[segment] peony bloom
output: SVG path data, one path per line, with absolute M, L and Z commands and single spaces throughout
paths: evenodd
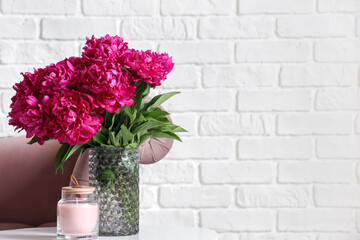
M 34 75 L 40 79 L 41 84 L 41 88 L 40 93 L 44 95 L 52 96 L 60 93 L 64 90 L 68 88 L 70 84 L 76 81 L 76 77 L 80 76 L 80 73 L 84 67 L 83 61 L 78 58 L 72 58 L 61 61 L 56 64 L 51 64 L 43 69 L 38 69 L 40 70 L 35 71 Z
M 67 143 L 71 145 L 87 143 L 89 139 L 95 136 L 97 131 L 101 128 L 101 124 L 103 120 L 102 116 L 90 112 L 93 108 L 93 99 L 87 94 L 71 90 L 65 90 L 60 94 L 54 96 L 45 103 L 46 121 L 44 125 L 46 134 L 50 138 L 59 140 L 62 143 Z
M 105 110 L 112 113 L 117 112 L 120 107 L 132 105 L 134 95 L 136 88 L 135 82 L 133 81 L 131 76 L 126 70 L 122 69 L 121 65 L 114 63 L 109 62 L 101 64 L 94 64 L 86 68 L 81 77 L 78 84 L 78 88 L 82 92 L 86 92 L 94 98 L 94 106 L 96 112 L 101 113 Z
M 23 96 L 28 96 L 32 95 L 36 97 L 38 97 L 40 94 L 42 78 L 41 78 L 38 70 L 34 69 L 34 73 L 27 72 L 25 73 L 21 73 L 22 77 L 23 75 L 23 79 L 21 82 L 17 83 L 12 87 L 15 91 Z
M 83 58 L 91 61 L 98 62 L 106 61 L 111 60 L 120 59 L 125 51 L 128 50 L 127 42 L 124 42 L 122 37 L 117 36 L 112 37 L 108 35 L 97 39 L 93 35 L 91 39 L 87 38 L 86 46 L 82 49 L 84 50 L 82 54 Z
M 37 135 L 39 143 L 41 144 L 45 143 L 42 137 L 45 135 L 43 129 L 44 115 L 43 117 L 44 110 L 41 101 L 45 96 L 40 97 L 40 86 L 41 80 L 38 75 L 26 72 L 28 73 L 22 73 L 24 79 L 19 83 L 15 84 L 13 88 L 17 93 L 11 98 L 12 102 L 10 106 L 11 110 L 9 114 L 10 119 L 8 124 L 15 126 L 15 130 L 25 130 L 28 138 L 33 136 L 34 134 Z
M 38 101 L 38 99 L 33 96 L 21 96 L 20 94 L 16 94 L 12 99 L 12 103 L 11 105 L 12 111 L 8 114 L 12 118 L 8 121 L 10 125 L 16 126 L 15 130 L 20 129 L 20 130 L 25 130 L 27 134 L 26 137 L 29 138 L 36 134 L 39 143 L 42 144 L 44 143 L 43 136 L 45 135 L 43 127 L 44 121 L 44 111 L 42 103 Z
M 128 51 L 124 54 L 124 66 L 133 73 L 135 79 L 143 81 L 152 85 L 150 86 L 153 87 L 161 85 L 161 80 L 165 80 L 167 78 L 167 74 L 173 69 L 174 64 L 171 57 L 169 57 L 167 53 L 160 54 L 153 52 L 149 50 L 145 51 L 138 51 L 133 49 Z

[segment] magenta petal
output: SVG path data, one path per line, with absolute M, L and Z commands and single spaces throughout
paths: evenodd
M 106 105 L 105 110 L 111 113 L 114 113 L 118 111 L 119 109 L 119 107 L 117 106 L 107 106 Z
M 43 145 L 45 142 L 43 138 L 44 137 L 41 137 L 37 136 L 37 140 L 40 145 Z
M 86 125 L 82 125 L 81 131 L 80 132 L 81 136 L 86 138 L 90 138 L 96 135 L 96 131 L 92 128 Z
M 33 96 L 29 96 L 26 101 L 28 105 L 29 104 L 31 106 L 36 106 L 37 104 L 37 99 Z

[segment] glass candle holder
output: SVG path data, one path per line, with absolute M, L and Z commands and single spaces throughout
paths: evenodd
M 94 187 L 80 186 L 74 187 L 62 187 L 62 197 L 57 206 L 57 239 L 69 239 L 73 240 L 78 239 L 97 239 L 98 235 L 99 215 L 99 208 L 93 193 L 95 189 Z

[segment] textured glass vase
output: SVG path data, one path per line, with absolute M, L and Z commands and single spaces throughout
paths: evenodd
M 101 147 L 89 149 L 89 185 L 95 187 L 95 195 L 99 204 L 100 213 L 99 216 L 99 235 L 106 236 L 124 236 L 137 234 L 139 230 L 139 155 L 137 149 L 134 153 L 128 148 L 112 148 Z

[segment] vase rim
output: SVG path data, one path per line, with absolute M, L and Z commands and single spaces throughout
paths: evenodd
M 130 147 L 107 147 L 99 146 L 97 147 L 92 147 L 87 149 L 90 151 L 103 150 L 116 151 L 123 152 L 127 152 L 129 151 L 133 153 L 139 153 L 139 148 L 136 148 L 133 152 Z
M 103 146 L 95 146 L 97 147 L 92 147 L 88 149 L 127 149 L 131 150 L 130 147 L 117 147 L 111 146 L 107 147 Z M 138 149 L 137 147 L 136 150 Z

